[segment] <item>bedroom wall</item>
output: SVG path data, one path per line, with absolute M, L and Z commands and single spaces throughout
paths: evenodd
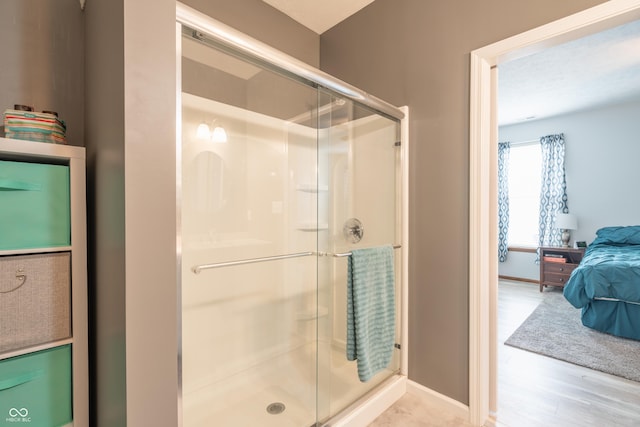
M 527 141 L 554 133 L 564 133 L 566 146 L 565 167 L 569 211 L 578 217 L 578 229 L 572 232 L 571 245 L 578 239 L 590 243 L 594 240 L 596 230 L 601 227 L 617 225 L 640 225 L 640 200 L 637 196 L 637 184 L 640 180 L 640 169 L 637 164 L 640 153 L 638 138 L 640 134 L 640 98 L 626 102 L 574 113 L 499 128 L 499 141 Z M 507 262 L 499 264 L 499 274 L 539 280 L 538 266 L 534 264 L 535 255 L 510 252 Z
M 505 262 L 499 263 L 499 275 L 511 278 L 525 279 L 525 281 L 539 281 L 539 264 L 535 264 L 536 253 L 517 252 L 509 251 L 507 259 Z

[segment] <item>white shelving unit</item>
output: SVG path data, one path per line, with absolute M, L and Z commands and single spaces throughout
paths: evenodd
M 10 250 L 0 250 L 0 256 L 37 254 L 61 252 L 69 252 L 71 260 L 71 328 L 72 334 L 70 338 L 6 352 L 0 354 L 0 360 L 70 344 L 71 345 L 72 363 L 73 427 L 89 427 L 89 419 L 88 398 L 89 394 L 88 377 L 88 323 L 87 300 L 86 197 L 86 160 L 84 147 L 79 147 L 0 138 L 0 160 L 22 161 L 42 163 L 62 164 L 69 166 L 71 228 L 71 246 Z

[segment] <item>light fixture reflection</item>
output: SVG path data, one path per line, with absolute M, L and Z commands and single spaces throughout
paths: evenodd
M 228 138 L 226 130 L 221 126 L 216 126 L 213 131 L 211 135 L 211 138 L 213 142 L 220 143 L 226 143 L 228 142 Z
M 203 122 L 199 124 L 197 128 L 196 135 L 198 139 L 208 139 L 211 137 L 211 133 L 209 125 L 204 122 Z
M 212 132 L 210 126 L 206 122 L 202 121 L 198 126 L 196 131 L 196 135 L 198 139 L 209 140 L 215 143 L 228 143 L 228 136 L 226 130 L 221 125 L 216 125 Z M 214 125 L 215 125 L 215 120 L 213 121 Z

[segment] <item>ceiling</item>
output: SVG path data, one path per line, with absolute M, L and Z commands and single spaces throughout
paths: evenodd
M 499 125 L 515 124 L 525 121 L 545 118 L 620 102 L 640 96 L 640 20 L 547 49 L 535 54 L 504 63 L 499 65 L 498 114 Z M 322 33 L 374 1 L 370 0 L 262 0 L 318 34 Z
M 375 0 L 262 0 L 318 34 L 321 34 L 374 1 Z
M 524 121 L 544 118 L 566 113 L 599 107 L 640 97 L 640 21 L 636 21 L 618 27 L 560 45 L 523 58 L 500 64 L 498 68 L 498 116 L 500 125 L 516 124 Z

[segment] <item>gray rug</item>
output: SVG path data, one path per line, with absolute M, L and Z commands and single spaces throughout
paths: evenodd
M 561 292 L 547 292 L 544 299 L 534 311 L 514 333 L 506 340 L 505 344 L 624 378 L 640 382 L 640 341 L 626 339 L 599 332 L 583 326 L 580 319 L 580 309 L 576 309 L 563 297 Z

